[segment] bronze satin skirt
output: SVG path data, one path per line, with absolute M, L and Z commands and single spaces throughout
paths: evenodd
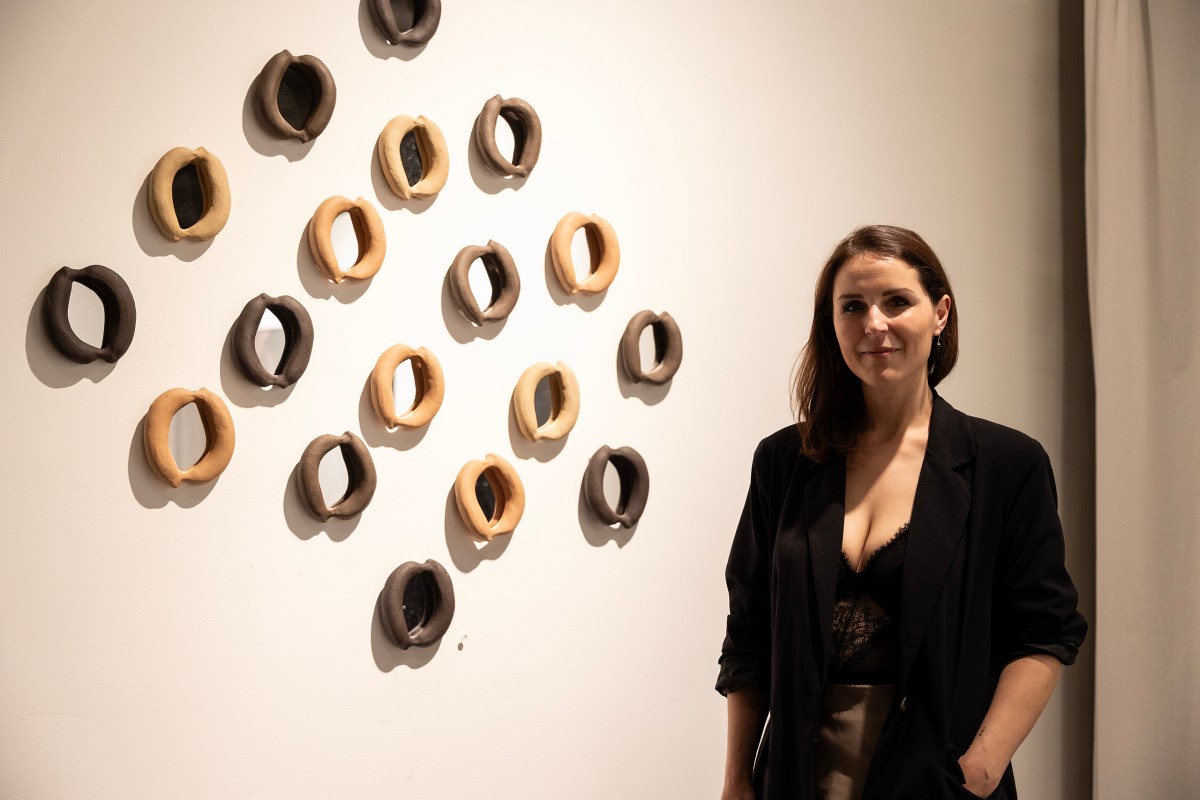
M 867 773 L 881 728 L 895 697 L 896 684 L 864 685 L 831 684 L 826 684 L 822 704 L 822 721 L 815 750 L 814 765 L 816 795 L 819 800 L 860 800 Z

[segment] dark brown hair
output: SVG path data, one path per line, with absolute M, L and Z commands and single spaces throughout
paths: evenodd
M 864 423 L 865 412 L 861 383 L 842 358 L 833 323 L 833 284 L 838 271 L 852 257 L 866 254 L 900 260 L 916 270 L 924 291 L 935 304 L 945 294 L 951 299 L 949 318 L 930 357 L 929 385 L 934 388 L 953 368 L 958 358 L 958 324 L 957 307 L 948 277 L 932 248 L 916 232 L 895 226 L 871 225 L 855 229 L 837 245 L 825 263 L 817 279 L 810 336 L 800 355 L 794 382 L 793 402 L 798 421 L 804 455 L 819 462 L 836 453 L 845 453 L 851 448 Z

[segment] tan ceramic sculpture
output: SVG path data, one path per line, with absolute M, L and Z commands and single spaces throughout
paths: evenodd
M 233 422 L 227 407 L 220 397 L 203 388 L 193 391 L 181 388 L 165 391 L 151 405 L 145 418 L 143 442 L 149 465 L 172 487 L 178 488 L 183 481 L 200 483 L 212 480 L 222 473 L 231 460 L 235 444 L 235 435 Z M 193 402 L 197 405 L 206 437 L 206 445 L 202 457 L 188 470 L 180 470 L 169 447 L 170 421 L 180 409 Z
M 562 362 L 553 365 L 547 362 L 541 362 L 530 367 L 521 375 L 513 394 L 514 412 L 518 426 L 524 436 L 532 441 L 557 440 L 567 435 L 575 425 L 579 412 L 579 388 L 574 372 Z M 535 398 L 538 385 L 543 378 L 549 378 L 552 398 L 552 412 L 549 420 L 539 426 L 536 413 Z
M 486 459 L 469 461 L 459 472 L 455 484 L 455 498 L 460 515 L 467 527 L 479 536 L 490 541 L 497 535 L 512 533 L 522 517 L 525 504 L 524 488 L 515 470 L 506 460 L 495 454 L 488 454 Z M 495 496 L 495 504 L 491 516 L 486 515 L 481 507 L 476 494 L 477 483 L 481 476 L 489 482 Z
M 422 564 L 407 562 L 396 568 L 387 580 L 379 598 L 382 627 L 391 640 L 402 649 L 431 646 L 441 639 L 448 629 L 454 615 L 455 600 L 450 576 L 442 565 L 431 559 Z M 405 599 L 407 591 L 414 580 L 425 580 L 423 596 L 416 612 L 406 607 Z
M 536 111 L 526 102 L 518 98 L 504 99 L 497 94 L 486 103 L 476 121 L 474 129 L 474 141 L 485 164 L 495 173 L 504 176 L 520 178 L 527 177 L 536 165 L 540 152 L 542 137 L 541 123 Z M 497 121 L 502 117 L 512 129 L 514 140 L 514 149 L 511 161 L 500 152 L 495 139 Z
M 229 217 L 231 201 L 227 175 L 220 160 L 202 147 L 192 150 L 177 146 L 162 156 L 150 174 L 148 197 L 150 213 L 163 235 L 173 241 L 188 240 L 201 241 L 213 238 L 222 230 Z M 185 227 L 181 226 L 174 197 L 176 174 L 193 164 L 196 170 L 202 195 L 200 216 L 196 221 Z
M 626 528 L 636 525 L 644 511 L 648 500 L 649 482 L 648 470 L 644 460 L 637 451 L 629 447 L 611 448 L 603 445 L 590 459 L 584 478 L 584 496 L 589 506 L 598 518 L 608 525 L 618 524 Z M 620 479 L 620 494 L 616 509 L 608 505 L 603 486 L 605 469 L 610 461 L 616 469 Z
M 128 285 L 116 272 L 102 265 L 92 265 L 79 270 L 63 267 L 55 273 L 45 290 L 42 317 L 49 338 L 62 355 L 75 362 L 85 364 L 100 359 L 114 364 L 128 349 L 132 342 L 136 323 L 136 307 Z M 102 343 L 99 348 L 81 340 L 73 331 L 69 317 L 70 297 L 73 283 L 80 283 L 92 290 L 101 300 L 104 311 Z
M 370 395 L 372 404 L 380 420 L 391 430 L 398 427 L 417 428 L 428 425 L 440 408 L 444 398 L 444 377 L 440 364 L 434 355 L 424 347 L 412 348 L 404 344 L 397 344 L 385 351 L 379 358 L 372 372 L 370 380 Z M 393 378 L 396 370 L 405 360 L 410 362 L 414 373 L 415 397 L 413 404 L 406 412 L 397 415 L 393 390 Z
M 552 234 L 549 250 L 552 263 L 561 287 L 570 295 L 581 293 L 595 294 L 607 289 L 617 274 L 620 257 L 619 246 L 614 230 L 607 221 L 595 215 L 587 216 L 578 212 L 571 212 L 562 218 Z M 578 280 L 571 253 L 572 241 L 577 230 L 582 227 L 585 231 L 590 257 L 589 275 L 582 281 Z
M 333 196 L 321 203 L 308 224 L 307 237 L 310 250 L 315 263 L 328 279 L 337 285 L 346 280 L 364 280 L 376 274 L 382 265 L 386 251 L 386 240 L 382 221 L 372 205 L 361 197 L 354 201 L 341 196 Z M 358 260 L 350 269 L 341 269 L 332 242 L 332 226 L 336 217 L 343 212 L 349 212 L 358 243 Z
M 423 116 L 415 118 L 402 115 L 394 118 L 385 126 L 378 139 L 377 152 L 380 165 L 384 175 L 395 194 L 404 200 L 429 198 L 435 196 L 444 186 L 448 177 L 449 155 L 445 140 L 437 125 Z M 414 135 L 421 164 L 421 177 L 415 184 L 411 184 L 404 167 L 401 151 L 401 143 L 410 130 Z
M 312 55 L 294 56 L 286 49 L 270 59 L 259 74 L 254 88 L 255 105 L 261 120 L 272 133 L 281 138 L 295 138 L 305 143 L 321 134 L 330 121 L 336 101 L 336 87 L 330 71 L 320 59 Z M 291 88 L 286 94 L 292 101 L 285 107 L 281 100 L 281 87 Z
M 349 518 L 361 513 L 370 502 L 376 489 L 377 477 L 372 458 L 364 443 L 352 433 L 346 432 L 340 437 L 328 434 L 317 437 L 308 445 L 303 453 L 297 469 L 297 484 L 300 496 L 306 507 L 314 517 L 324 522 L 332 517 Z M 348 483 L 346 494 L 332 506 L 326 505 L 319 480 L 319 466 L 323 456 L 339 446 L 346 468 Z
M 486 246 L 469 246 L 462 249 L 455 258 L 450 268 L 448 284 L 453 298 L 465 316 L 476 325 L 483 326 L 486 322 L 504 320 L 512 311 L 520 295 L 520 279 L 514 262 L 508 250 L 495 241 L 489 241 Z M 469 269 L 476 260 L 481 260 L 492 286 L 492 301 L 485 309 L 480 309 L 469 282 Z
M 416 47 L 425 45 L 436 32 L 440 22 L 441 12 L 441 0 L 413 0 L 412 5 L 415 17 L 411 28 L 401 31 L 395 16 L 392 0 L 369 0 L 368 4 L 377 28 L 389 44 L 400 44 Z
M 680 367 L 683 355 L 683 344 L 679 327 L 668 312 L 655 315 L 651 310 L 644 310 L 635 315 L 630 321 L 621 339 L 619 350 L 621 363 L 629 376 L 634 382 L 647 382 L 661 385 L 672 379 Z M 641 369 L 640 337 L 646 326 L 653 326 L 656 366 L 648 372 Z

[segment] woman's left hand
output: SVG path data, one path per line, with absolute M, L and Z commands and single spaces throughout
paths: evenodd
M 965 779 L 964 789 L 981 798 L 985 798 L 991 795 L 998 786 L 1004 771 L 990 768 L 984 760 L 976 756 L 969 750 L 957 760 Z

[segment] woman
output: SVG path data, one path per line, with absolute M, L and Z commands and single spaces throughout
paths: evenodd
M 1010 760 L 1049 699 L 1063 664 L 1072 664 L 1088 627 L 1077 609 L 1077 594 L 1064 566 L 1064 547 L 1050 462 L 1040 444 L 1017 431 L 957 412 L 933 390 L 957 361 L 957 312 L 949 281 L 933 250 L 914 232 L 887 225 L 856 229 L 837 246 L 818 277 L 811 334 L 802 355 L 795 388 L 800 421 L 762 440 L 755 453 L 749 493 L 726 566 L 730 606 L 717 689 L 728 698 L 728 745 L 723 800 L 1017 798 Z

